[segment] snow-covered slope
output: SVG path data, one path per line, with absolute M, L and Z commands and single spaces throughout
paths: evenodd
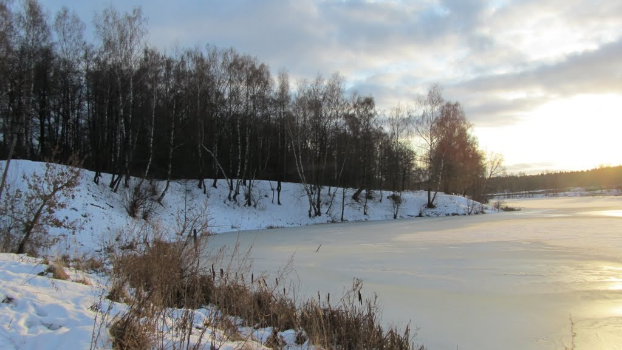
M 112 302 L 104 298 L 107 293 L 102 277 L 66 268 L 69 279 L 65 280 L 53 279 L 42 260 L 22 255 L 8 254 L 0 254 L 0 349 L 38 350 L 43 349 L 112 349 L 112 339 L 107 329 L 114 323 L 118 316 L 127 311 L 127 305 Z M 265 343 L 272 330 L 269 328 L 256 330 L 240 327 L 241 340 L 229 341 L 222 331 L 216 328 L 209 328 L 204 331 L 200 328 L 211 322 L 205 322 L 214 312 L 210 309 L 203 308 L 194 310 L 193 324 L 189 344 L 179 344 L 173 325 L 177 324 L 168 317 L 176 314 L 174 310 L 163 316 L 161 332 L 153 335 L 165 344 L 164 348 L 181 348 L 186 345 L 190 348 L 210 348 L 210 344 L 217 344 L 217 348 L 224 350 L 245 349 L 267 349 L 260 343 Z M 286 340 L 292 338 L 293 331 L 278 332 Z M 289 349 L 303 349 L 294 345 L 292 339 Z M 314 349 L 306 344 L 305 349 Z
M 88 308 L 96 301 L 96 293 L 93 286 L 67 281 L 57 280 L 42 275 L 48 266 L 40 264 L 38 259 L 10 254 L 0 254 L 0 348 L 14 349 L 88 349 L 91 343 L 95 313 Z M 73 272 L 70 277 L 75 280 L 85 278 Z
M 323 216 L 310 218 L 308 214 L 308 201 L 301 185 L 293 183 L 283 183 L 280 206 L 274 201 L 276 183 L 267 181 L 256 181 L 254 185 L 253 206 L 249 207 L 227 200 L 228 190 L 224 180 L 220 180 L 216 189 L 208 185 L 206 195 L 199 189 L 195 180 L 173 181 L 161 205 L 156 203 L 148 221 L 158 224 L 171 234 L 179 230 L 180 218 L 190 210 L 207 216 L 210 233 L 221 233 L 244 230 L 299 226 L 341 221 L 341 189 L 337 191 L 331 209 L 328 189 L 324 190 Z M 104 243 L 111 240 L 122 230 L 126 230 L 131 226 L 141 225 L 144 220 L 130 218 L 126 210 L 129 189 L 120 188 L 116 194 L 109 189 L 110 175 L 104 173 L 98 184 L 93 182 L 94 172 L 82 171 L 81 181 L 67 207 L 57 212 L 57 216 L 78 221 L 80 229 L 72 234 L 54 229 L 49 233 L 63 238 L 46 253 L 51 255 L 88 253 L 102 248 Z M 436 209 L 426 209 L 426 192 L 420 191 L 403 193 L 403 203 L 399 209 L 398 218 L 428 216 L 466 215 L 473 203 L 462 197 L 438 193 Z M 393 204 L 388 198 L 389 192 L 376 192 L 373 199 L 368 200 L 368 213 L 364 216 L 363 201 L 357 202 L 351 198 L 354 191 L 350 189 L 346 194 L 344 221 L 393 220 Z M 45 163 L 20 160 L 11 162 L 8 179 L 13 188 L 23 187 L 23 177 L 33 173 L 44 173 Z M 159 193 L 163 190 L 165 181 L 155 181 L 154 185 Z M 4 160 L 0 165 L 0 169 L 5 167 Z

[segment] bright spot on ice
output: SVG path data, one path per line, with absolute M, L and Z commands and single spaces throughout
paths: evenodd
M 622 317 L 622 306 L 620 306 L 612 308 L 612 312 L 616 315 L 621 315 Z
M 581 214 L 595 216 L 600 216 L 611 217 L 622 218 L 622 210 L 607 210 L 603 211 L 592 211 L 579 213 Z
M 610 285 L 609 290 L 619 291 L 622 290 L 622 280 L 618 279 L 617 281 L 613 281 L 611 282 L 616 282 L 618 283 L 614 283 L 611 287 Z
M 597 212 L 600 214 L 605 216 L 622 217 L 622 210 L 608 210 L 610 211 L 605 211 Z
M 619 276 L 607 278 L 605 281 L 611 283 L 611 284 L 608 289 L 610 290 L 617 291 L 621 291 L 622 289 L 622 267 L 617 267 L 604 265 L 603 268 L 609 274 L 620 274 Z M 620 308 L 620 311 L 622 311 L 622 308 Z

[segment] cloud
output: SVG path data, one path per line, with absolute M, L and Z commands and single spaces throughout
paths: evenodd
M 320 72 L 324 77 L 338 71 L 346 77 L 348 87 L 361 93 L 374 95 L 378 106 L 386 109 L 399 102 L 411 101 L 433 83 L 444 85 L 447 99 L 460 101 L 471 120 L 482 126 L 507 125 L 518 122 L 530 111 L 553 98 L 581 93 L 621 92 L 620 80 L 622 1 L 546 0 L 498 0 L 494 1 L 472 0 L 373 1 L 367 0 L 236 0 L 176 1 L 154 0 L 147 3 L 137 0 L 78 1 L 74 0 L 42 0 L 43 6 L 58 7 L 63 3 L 77 9 L 88 24 L 94 13 L 110 3 L 125 11 L 139 4 L 149 18 L 150 43 L 169 49 L 177 41 L 182 48 L 210 44 L 250 54 L 269 65 L 273 72 L 286 67 L 292 79 L 313 77 Z
M 512 73 L 483 76 L 452 85 L 448 87 L 451 96 L 461 101 L 464 106 L 468 116 L 477 124 L 481 126 L 502 126 L 519 121 L 528 112 L 554 99 L 567 98 L 582 94 L 598 94 L 613 93 L 622 94 L 622 64 L 622 38 L 617 41 L 605 45 L 596 50 L 574 54 L 555 64 L 544 64 L 531 69 Z

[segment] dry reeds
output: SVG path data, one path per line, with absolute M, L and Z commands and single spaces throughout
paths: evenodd
M 365 299 L 361 295 L 362 281 L 356 278 L 351 289 L 335 303 L 331 303 L 328 294 L 324 300 L 312 299 L 297 303 L 291 288 L 283 285 L 286 272 L 270 280 L 264 275 L 256 276 L 252 273 L 248 252 L 240 254 L 238 244 L 229 255 L 220 250 L 212 254 L 202 253 L 207 247 L 193 241 L 166 242 L 156 239 L 145 245 L 142 251 L 123 251 L 115 259 L 112 273 L 113 287 L 109 295 L 110 299 L 125 300 L 128 305 L 128 312 L 118 317 L 111 332 L 115 340 L 115 348 L 122 349 L 136 342 L 142 342 L 148 347 L 164 343 L 162 338 L 154 343 L 154 339 L 139 333 L 157 327 L 173 308 L 183 308 L 182 316 L 178 315 L 175 327 L 179 348 L 188 348 L 193 328 L 194 309 L 209 305 L 215 308 L 206 327 L 217 329 L 230 341 L 246 340 L 238 332 L 238 327 L 264 328 L 272 327 L 272 332 L 264 345 L 278 348 L 285 346 L 278 331 L 296 330 L 296 342 L 300 344 L 311 344 L 326 349 L 423 349 L 412 344 L 413 334 L 408 326 L 402 333 L 393 326 L 386 330 L 381 325 L 377 298 Z M 124 294 L 126 290 L 132 290 L 131 297 Z

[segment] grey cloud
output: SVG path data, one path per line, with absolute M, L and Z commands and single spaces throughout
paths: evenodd
M 622 93 L 622 39 L 613 43 L 605 45 L 599 49 L 570 56 L 565 60 L 556 64 L 543 65 L 529 70 L 508 74 L 479 77 L 460 83 L 447 86 L 449 98 L 453 97 L 462 103 L 470 119 L 480 126 L 500 126 L 512 124 L 520 119 L 521 113 L 531 110 L 555 98 L 571 97 L 579 94 Z M 524 97 L 512 99 L 502 97 L 501 93 L 511 93 L 524 94 Z
M 556 95 L 570 96 L 581 93 L 622 92 L 622 85 L 619 81 L 622 77 L 622 38 L 617 41 L 606 45 L 596 50 L 572 55 L 563 61 L 556 64 L 543 65 L 530 70 L 507 74 L 479 77 L 456 86 L 464 90 L 505 92 L 520 91 L 531 89 L 540 89 Z
M 319 71 L 329 74 L 333 71 L 341 71 L 347 74 L 355 70 L 369 68 L 379 64 L 391 64 L 406 60 L 416 61 L 444 44 L 443 38 L 452 30 L 450 24 L 462 22 L 466 13 L 456 2 L 450 4 L 453 10 L 447 18 L 436 14 L 431 7 L 407 3 L 393 3 L 346 1 L 327 1 L 319 2 L 307 0 L 293 2 L 274 0 L 260 1 L 238 0 L 240 1 L 213 2 L 203 10 L 199 8 L 186 15 L 191 17 L 180 23 L 171 23 L 159 28 L 157 38 L 163 38 L 169 33 L 185 33 L 183 39 L 197 45 L 207 42 L 222 46 L 232 46 L 241 51 L 249 53 L 269 62 L 273 66 L 287 66 L 292 72 L 299 71 L 312 75 Z

